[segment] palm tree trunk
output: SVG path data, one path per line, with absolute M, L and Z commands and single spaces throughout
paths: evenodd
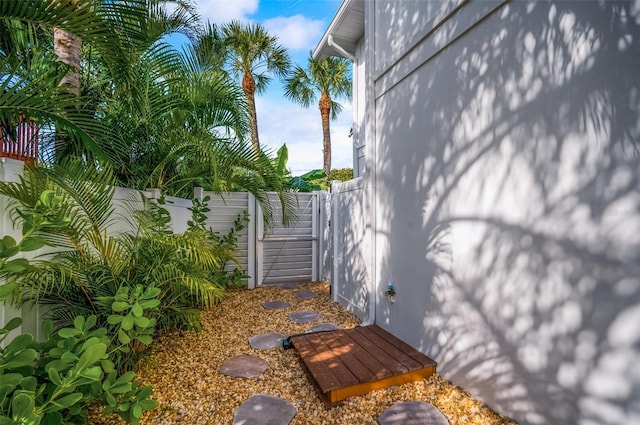
M 59 85 L 67 87 L 67 92 L 79 96 L 80 94 L 80 66 L 82 46 L 82 38 L 56 27 L 54 30 L 54 51 L 59 61 L 69 65 L 71 68 L 61 81 Z
M 330 127 L 330 122 L 331 98 L 327 92 L 323 92 L 319 101 L 319 105 L 321 116 L 323 135 L 323 169 L 328 179 L 331 167 L 331 150 Z
M 258 154 L 260 150 L 260 146 L 258 134 L 256 109 L 255 104 L 255 81 L 253 75 L 249 72 L 244 72 L 242 83 L 242 88 L 245 94 L 247 102 L 250 126 L 251 138 L 253 148 L 255 153 Z
M 81 92 L 80 76 L 82 49 L 82 38 L 57 27 L 54 27 L 53 42 L 54 40 L 54 52 L 58 60 L 72 67 L 67 74 L 61 79 L 60 86 L 64 87 L 66 92 L 79 97 Z M 55 154 L 56 159 L 61 158 L 68 147 L 69 137 L 65 134 L 58 132 L 56 133 Z M 68 1 L 69 5 L 76 7 L 79 0 L 57 0 L 60 1 Z

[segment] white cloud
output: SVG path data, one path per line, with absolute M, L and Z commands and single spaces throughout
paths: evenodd
M 291 50 L 309 50 L 315 47 L 323 33 L 325 23 L 321 20 L 316 20 L 310 19 L 302 15 L 295 15 L 288 17 L 277 17 L 269 19 L 263 21 L 263 24 L 269 33 L 277 35 L 281 44 Z
M 246 21 L 249 20 L 248 16 L 253 14 L 257 11 L 259 0 L 196 0 L 198 11 L 204 21 L 208 20 L 215 23 L 225 23 L 234 20 Z
M 284 99 L 280 100 L 258 97 L 256 101 L 259 133 L 261 145 L 275 152 L 282 144 L 286 142 L 289 153 L 288 167 L 294 175 L 300 175 L 312 169 L 321 169 L 323 164 L 322 143 L 322 131 L 319 111 L 317 107 L 305 109 Z M 331 121 L 332 161 L 332 168 L 352 168 L 352 139 L 347 136 L 352 125 L 352 105 L 344 103 L 344 109 L 337 121 Z

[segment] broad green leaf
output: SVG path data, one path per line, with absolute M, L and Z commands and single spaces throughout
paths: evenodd
M 131 339 L 128 335 L 123 329 L 119 329 L 118 332 L 118 339 L 121 344 L 128 344 L 131 340 Z
M 142 317 L 143 313 L 143 309 L 140 304 L 136 302 L 132 307 L 131 310 L 134 316 L 138 317 Z
M 56 385 L 61 386 L 62 384 L 62 380 L 57 370 L 53 368 L 50 368 L 48 372 L 49 379 Z
M 156 307 L 160 305 L 161 301 L 157 299 L 151 299 L 149 300 L 145 300 L 140 302 L 140 304 L 143 308 L 144 310 L 148 310 Z
M 44 415 L 43 420 L 42 419 L 41 425 L 61 425 L 63 419 L 61 413 L 56 411 L 57 412 L 50 412 Z
M 76 316 L 73 322 L 75 328 L 81 331 L 85 330 L 84 329 L 85 319 L 83 316 Z
M 122 321 L 121 325 L 122 329 L 127 330 L 132 330 L 134 325 L 134 318 L 131 316 L 125 316 Z
M 7 369 L 18 368 L 31 365 L 35 358 L 37 354 L 35 350 L 30 348 L 24 350 L 13 356 L 8 359 L 4 364 L 0 364 L 0 369 Z
M 76 368 L 80 371 L 91 365 L 92 365 L 100 361 L 106 354 L 106 345 L 102 343 L 98 343 L 88 348 L 86 352 L 83 353 L 78 362 Z
M 61 408 L 68 408 L 77 403 L 83 398 L 83 394 L 78 392 L 77 392 L 65 396 L 59 399 L 53 401 L 53 404 Z
M 18 317 L 12 319 L 7 323 L 5 325 L 1 330 L 0 328 L 0 335 L 11 331 L 18 328 L 21 324 L 22 323 L 22 319 Z
M 81 331 L 77 329 L 73 328 L 63 328 L 58 331 L 58 335 L 62 338 L 72 338 L 81 334 Z
M 152 337 L 148 335 L 141 335 L 136 337 L 137 340 L 146 345 L 150 345 L 153 341 Z
M 46 241 L 42 237 L 36 236 L 31 236 L 21 241 L 20 246 L 21 251 L 25 252 L 32 251 L 39 249 L 46 245 Z
M 95 315 L 91 315 L 86 318 L 85 326 L 84 324 L 85 331 L 87 331 L 94 327 L 96 325 L 97 321 L 97 317 Z
M 22 379 L 20 383 L 20 387 L 25 390 L 27 391 L 31 391 L 35 393 L 38 383 L 37 378 L 34 376 L 27 376 Z
M 8 235 L 7 235 L 2 238 L 2 244 L 5 249 L 12 248 L 16 246 L 17 244 L 16 240 L 12 237 Z
M 121 301 L 117 301 L 112 304 L 112 310 L 115 312 L 122 312 L 126 310 L 130 307 L 129 303 Z
M 121 323 L 124 317 L 120 315 L 109 315 L 107 318 L 107 322 L 112 325 L 115 325 Z
M 24 392 L 14 395 L 11 405 L 13 418 L 16 419 L 28 418 L 34 414 L 35 406 L 35 401 L 33 395 Z
M 28 260 L 23 258 L 19 258 L 12 260 L 8 261 L 0 266 L 0 270 L 6 273 L 20 273 L 26 270 L 31 266 Z M 0 257 L 2 257 L 4 253 L 0 253 Z
M 135 403 L 133 406 L 132 410 L 131 412 L 133 417 L 138 418 L 140 418 L 142 414 L 142 408 L 139 403 Z
M 24 379 L 22 374 L 18 373 L 9 373 L 1 375 L 0 381 L 3 385 L 7 385 L 16 386 Z
M 15 425 L 15 422 L 11 419 L 5 416 L 1 415 L 0 416 L 0 425 Z
M 140 400 L 139 403 L 141 407 L 145 410 L 150 411 L 156 408 L 157 404 L 157 400 L 146 399 L 144 400 Z
M 150 319 L 143 316 L 144 317 L 135 317 L 134 320 L 135 324 L 139 327 L 142 328 L 146 328 L 150 326 L 151 325 L 151 321 Z

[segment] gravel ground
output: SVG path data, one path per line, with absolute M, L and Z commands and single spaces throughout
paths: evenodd
M 436 375 L 425 380 L 372 392 L 366 395 L 351 398 L 331 409 L 325 408 L 301 367 L 295 350 L 254 350 L 247 342 L 250 337 L 267 332 L 278 332 L 288 335 L 304 332 L 308 327 L 324 322 L 334 323 L 344 328 L 351 328 L 358 325 L 357 318 L 329 300 L 329 285 L 319 283 L 300 285 L 300 290 L 312 290 L 318 293 L 318 298 L 298 299 L 295 291 L 272 288 L 232 291 L 226 299 L 214 308 L 204 312 L 204 331 L 199 333 L 187 332 L 170 332 L 158 338 L 154 343 L 151 351 L 139 368 L 138 380 L 154 387 L 153 397 L 159 402 L 158 409 L 143 416 L 142 424 L 231 424 L 235 409 L 252 395 L 263 393 L 283 398 L 295 406 L 298 412 L 291 425 L 321 424 L 377 424 L 377 419 L 383 410 L 397 402 L 419 400 L 433 404 L 445 414 L 451 425 L 462 424 L 516 424 L 512 420 L 498 415 L 485 405 L 475 400 L 464 390 Z M 233 378 L 219 374 L 220 366 L 229 358 L 241 354 L 261 356 L 270 365 L 260 379 Z M 289 312 L 315 310 L 321 315 L 318 321 L 304 324 L 295 324 L 288 319 Z M 260 304 L 268 301 L 288 301 L 292 306 L 284 310 L 266 310 Z M 91 423 L 104 425 L 123 423 L 116 417 L 103 418 L 94 410 Z

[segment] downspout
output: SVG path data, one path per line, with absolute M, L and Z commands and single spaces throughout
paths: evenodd
M 348 52 L 334 40 L 333 35 L 330 34 L 327 41 L 329 46 L 333 47 L 335 49 L 342 55 L 350 60 L 355 63 L 356 59 L 353 55 Z

